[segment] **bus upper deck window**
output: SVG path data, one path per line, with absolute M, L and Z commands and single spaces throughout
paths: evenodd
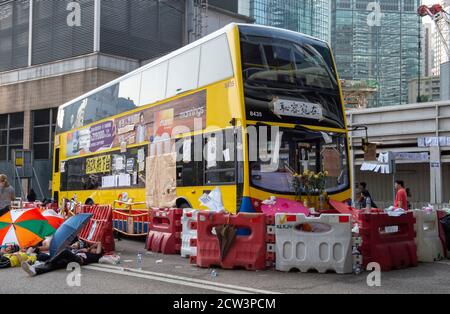
M 57 148 L 55 151 L 55 158 L 54 171 L 55 173 L 59 173 L 60 169 L 60 148 Z

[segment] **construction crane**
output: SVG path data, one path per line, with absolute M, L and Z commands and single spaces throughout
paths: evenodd
M 450 58 L 449 35 L 448 30 L 450 26 L 450 17 L 449 15 L 440 4 L 435 4 L 431 6 L 421 5 L 418 9 L 418 15 L 421 17 L 430 16 L 436 25 L 436 27 L 448 57 Z

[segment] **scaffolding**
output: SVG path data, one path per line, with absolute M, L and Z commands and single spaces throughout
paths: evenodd
M 343 92 L 345 108 L 350 109 L 360 109 L 367 108 L 369 101 L 370 97 L 374 95 L 378 90 L 377 82 L 368 80 L 369 81 L 360 80 L 362 81 L 354 80 L 341 80 L 341 84 Z
M 192 31 L 194 41 L 199 39 L 208 34 L 208 15 L 209 7 L 208 0 L 194 0 L 193 11 L 193 33 Z

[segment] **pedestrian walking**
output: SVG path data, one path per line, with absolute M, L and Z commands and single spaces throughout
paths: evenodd
M 405 188 L 404 181 L 400 180 L 396 180 L 394 186 L 396 193 L 394 205 L 395 208 L 400 208 L 406 210 L 408 210 L 408 200 L 407 193 Z
M 0 178 L 0 217 L 9 212 L 11 204 L 11 202 L 15 200 L 15 192 L 13 187 L 9 184 L 7 176 L 1 173 Z

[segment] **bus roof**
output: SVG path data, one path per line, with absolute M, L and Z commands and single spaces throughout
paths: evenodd
M 271 29 L 288 33 L 300 34 L 305 37 L 314 40 L 322 42 L 327 44 L 326 41 L 321 40 L 305 34 L 289 30 L 268 26 L 254 24 L 236 23 L 230 23 L 224 27 L 196 41 L 178 49 L 169 53 L 168 54 L 153 61 L 137 69 L 96 88 L 78 97 L 67 102 L 59 107 L 59 109 L 63 109 L 68 106 L 78 101 L 80 101 L 102 90 L 112 86 L 133 76 L 153 67 L 170 59 L 200 45 L 221 35 L 226 33 L 235 27 L 243 26 L 247 27 L 258 28 Z

